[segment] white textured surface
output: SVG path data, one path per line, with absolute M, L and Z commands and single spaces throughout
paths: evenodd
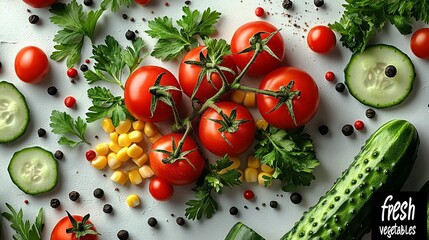
M 89 214 L 101 234 L 101 239 L 116 239 L 116 232 L 121 229 L 128 230 L 132 239 L 144 240 L 148 239 L 222 239 L 236 221 L 243 221 L 268 239 L 277 239 L 290 229 L 308 207 L 314 204 L 328 189 L 339 175 L 350 163 L 367 137 L 384 122 L 393 118 L 404 118 L 415 124 L 421 136 L 421 148 L 413 171 L 403 189 L 416 191 L 429 177 L 429 163 L 427 157 L 429 153 L 428 106 L 429 84 L 425 76 L 429 76 L 429 62 L 418 59 L 409 51 L 409 36 L 401 36 L 395 28 L 387 27 L 379 33 L 374 42 L 393 44 L 409 55 L 416 67 L 417 77 L 412 93 L 405 102 L 394 108 L 378 110 L 376 119 L 366 119 L 365 114 L 366 107 L 359 103 L 350 94 L 340 94 L 335 91 L 334 84 L 326 81 L 323 74 L 328 70 L 337 74 L 337 81 L 343 81 L 343 70 L 351 53 L 338 43 L 336 50 L 328 55 L 319 55 L 310 51 L 305 42 L 306 29 L 317 24 L 326 24 L 337 20 L 343 9 L 338 1 L 328 1 L 323 8 L 316 10 L 311 0 L 295 1 L 293 10 L 287 11 L 282 8 L 280 0 L 273 1 L 239 0 L 223 1 L 193 0 L 190 8 L 203 10 L 209 6 L 221 12 L 222 16 L 218 26 L 219 32 L 217 36 L 229 40 L 237 27 L 248 21 L 261 20 L 253 14 L 256 7 L 261 5 L 269 14 L 264 19 L 282 28 L 287 50 L 285 63 L 302 68 L 309 72 L 318 83 L 321 96 L 320 108 L 315 118 L 305 129 L 312 136 L 321 165 L 315 171 L 316 179 L 310 187 L 299 188 L 299 192 L 303 195 L 303 203 L 294 206 L 289 199 L 289 193 L 284 193 L 277 187 L 265 189 L 256 185 L 245 184 L 223 194 L 219 199 L 220 209 L 211 220 L 189 221 L 182 228 L 175 223 L 175 217 L 184 215 L 185 202 L 193 196 L 189 187 L 176 188 L 174 197 L 168 202 L 156 202 L 149 196 L 147 183 L 140 186 L 118 186 L 102 175 L 110 175 L 111 171 L 99 171 L 91 167 L 83 156 L 89 146 L 80 146 L 74 149 L 58 146 L 56 134 L 48 133 L 47 138 L 37 138 L 37 129 L 43 127 L 49 131 L 49 114 L 54 109 L 66 111 L 75 116 L 83 116 L 90 103 L 85 93 L 88 86 L 81 74 L 75 84 L 71 84 L 66 74 L 65 63 L 50 62 L 51 70 L 46 80 L 38 85 L 25 84 L 16 77 L 13 66 L 14 57 L 21 48 L 30 45 L 36 45 L 50 55 L 53 50 L 53 37 L 58 28 L 49 22 L 49 13 L 47 9 L 33 9 L 18 0 L 0 0 L 0 60 L 3 64 L 0 74 L 0 79 L 14 83 L 25 95 L 31 111 L 31 123 L 25 135 L 14 143 L 0 145 L 0 208 L 5 211 L 5 202 L 12 203 L 14 207 L 23 209 L 26 218 L 33 220 L 39 208 L 43 207 L 46 215 L 45 222 L 44 239 L 49 239 L 50 232 L 57 221 L 65 215 L 65 209 L 74 214 Z M 38 145 L 52 151 L 61 149 L 66 157 L 59 162 L 60 180 L 54 191 L 38 196 L 26 196 L 11 181 L 7 172 L 7 165 L 12 154 L 17 150 L 34 145 Z M 154 17 L 167 15 L 176 19 L 181 16 L 182 1 L 171 0 L 168 7 L 163 5 L 164 1 L 153 0 L 154 4 L 144 7 L 134 5 L 115 14 L 108 12 L 101 17 L 97 31 L 96 43 L 100 43 L 107 34 L 113 35 L 123 43 L 127 43 L 123 34 L 129 29 L 137 29 L 150 48 L 154 43 L 144 32 L 148 25 L 141 18 L 149 20 Z M 362 119 L 365 123 L 365 130 L 347 138 L 341 134 L 341 127 L 347 123 L 353 124 L 356 119 Z M 93 145 L 106 139 L 99 124 L 89 124 L 89 132 Z M 126 205 L 125 198 L 130 193 L 139 193 L 142 201 L 141 207 L 132 209 Z M 161 64 L 177 75 L 177 62 L 165 64 L 148 56 L 142 64 Z M 78 102 L 78 108 L 74 110 L 65 109 L 63 99 L 69 95 L 75 96 Z M 252 189 L 256 195 L 255 201 L 245 201 L 241 194 L 246 187 Z M 28 21 L 28 8 L 42 19 L 38 25 L 31 25 Z M 105 198 L 101 200 L 93 197 L 91 192 L 98 187 L 105 189 Z M 3 220 L 2 225 L 5 235 L 0 238 L 10 240 L 12 233 L 7 222 Z M 81 193 L 80 201 L 74 203 L 68 199 L 68 193 L 73 190 Z M 321 124 L 327 124 L 331 132 L 323 137 L 316 130 Z M 49 205 L 50 199 L 55 197 L 61 200 L 61 209 L 52 209 Z M 158 218 L 159 228 L 150 228 L 147 224 L 147 219 L 152 216 Z M 103 203 L 113 204 L 114 214 L 109 215 L 102 212 Z M 59 91 L 55 98 L 46 93 L 47 86 L 55 85 Z M 228 213 L 229 206 L 237 206 L 241 212 L 235 218 Z M 279 201 L 279 208 L 261 207 L 262 202 L 267 204 L 272 200 Z M 87 41 L 82 59 L 90 57 L 90 47 Z M 136 19 L 134 23 L 121 18 L 123 12 Z M 294 22 L 302 28 L 293 27 Z M 258 80 L 248 79 L 249 83 Z M 99 140 L 93 138 L 97 133 Z M 116 186 L 120 191 L 113 191 Z M 26 199 L 30 202 L 24 205 Z M 244 204 L 250 208 L 244 209 Z

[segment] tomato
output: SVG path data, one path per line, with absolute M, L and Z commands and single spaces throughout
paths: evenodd
M 37 83 L 43 80 L 47 74 L 49 70 L 49 63 L 47 55 L 39 48 L 34 46 L 28 46 L 21 49 L 17 54 L 15 60 L 15 71 L 19 79 L 25 82 L 30 83 Z
M 95 228 L 91 222 L 91 221 L 87 220 L 84 222 L 85 217 L 89 218 L 89 214 L 84 217 L 77 215 L 72 215 L 74 216 L 68 214 L 68 216 L 64 217 L 59 221 L 57 223 L 52 230 L 50 240 L 98 240 L 98 235 Z M 79 224 L 83 224 L 83 228 L 80 232 L 78 229 L 73 229 L 81 233 L 86 232 L 86 234 L 80 238 L 76 237 L 75 233 L 67 233 L 66 230 L 73 228 L 72 219 L 73 219 Z
M 178 79 L 183 91 L 187 96 L 191 97 L 194 90 L 197 84 L 199 76 L 202 70 L 202 67 L 196 65 L 184 63 L 187 61 L 200 61 L 200 53 L 207 55 L 207 50 L 205 50 L 203 46 L 192 49 L 186 54 L 182 60 L 179 67 L 179 75 Z M 222 86 L 222 80 L 218 73 L 211 73 L 210 76 L 211 83 L 208 82 L 206 76 L 204 76 L 194 98 L 202 102 L 206 101 L 208 99 L 217 93 Z M 231 56 L 225 56 L 220 66 L 228 68 L 236 72 L 236 67 L 234 62 Z M 229 83 L 232 83 L 236 75 L 224 70 L 223 72 L 226 78 Z
M 150 88 L 153 87 L 158 77 L 163 74 L 160 81 L 160 85 L 165 86 L 171 86 L 176 88 L 179 90 L 167 90 L 172 94 L 172 99 L 176 107 L 179 107 L 182 97 L 179 84 L 174 75 L 166 69 L 158 66 L 151 66 L 143 66 L 134 71 L 129 77 L 125 83 L 124 96 L 125 105 L 129 112 L 136 118 L 144 121 L 155 122 L 161 122 L 172 118 L 173 114 L 172 108 L 168 105 L 160 100 L 157 101 L 156 108 L 153 114 L 151 112 L 151 102 L 155 95 L 150 92 Z
M 152 1 L 150 0 L 135 0 L 135 2 L 143 6 L 144 6 L 150 3 Z
M 191 136 L 187 136 L 182 147 L 181 152 L 184 156 L 180 157 L 175 161 L 170 163 L 164 163 L 163 160 L 170 157 L 165 153 L 157 150 L 172 152 L 173 146 L 173 140 L 176 147 L 183 136 L 183 133 L 172 133 L 163 136 L 155 142 L 152 146 L 149 157 L 150 165 L 156 176 L 163 178 L 174 185 L 186 185 L 194 182 L 199 178 L 205 166 L 205 160 L 198 150 L 198 146 Z
M 321 53 L 323 54 L 328 53 L 334 49 L 336 45 L 336 37 L 334 32 L 328 27 L 324 25 L 318 25 L 311 28 L 307 35 L 307 43 L 311 50 L 312 50 L 317 53 Z
M 276 27 L 269 23 L 264 21 L 253 21 L 245 24 L 238 28 L 233 35 L 231 42 L 231 50 L 233 54 L 233 58 L 238 68 L 242 70 L 248 64 L 254 53 L 254 51 L 238 54 L 240 52 L 249 47 L 250 47 L 250 40 L 257 32 L 266 32 L 260 36 L 264 39 L 272 33 L 278 30 Z M 260 54 L 246 73 L 249 76 L 261 76 L 270 72 L 281 65 L 283 59 L 285 54 L 285 47 L 283 38 L 281 34 L 277 33 L 270 40 L 267 45 L 272 51 L 281 61 L 278 60 L 265 51 Z
M 216 104 L 217 108 L 223 112 L 228 118 L 232 116 L 231 112 L 235 109 L 236 117 L 223 126 L 223 125 L 214 120 L 222 120 L 222 116 L 213 108 L 209 108 L 202 114 L 199 125 L 199 136 L 202 143 L 207 150 L 219 156 L 223 156 L 227 154 L 231 156 L 236 156 L 246 151 L 252 144 L 255 136 L 256 130 L 254 119 L 252 115 L 246 107 L 232 102 L 221 102 Z
M 319 103 L 319 94 L 317 85 L 313 78 L 307 73 L 299 68 L 291 67 L 281 67 L 268 74 L 262 81 L 259 86 L 259 89 L 277 91 L 280 89 L 286 89 L 293 79 L 294 83 L 290 92 L 299 91 L 299 96 L 293 96 L 292 99 L 293 112 L 295 117 L 296 123 L 294 122 L 288 109 L 284 103 L 277 110 L 273 110 L 279 102 L 279 99 L 274 97 L 258 93 L 256 97 L 258 110 L 263 118 L 269 123 L 278 128 L 285 129 L 293 129 L 304 125 L 313 118 L 317 111 Z
M 410 47 L 415 56 L 425 59 L 429 59 L 429 28 L 422 28 L 413 33 L 410 43 Z
M 58 1 L 56 0 L 23 0 L 24 2 L 32 7 L 37 8 L 43 8 L 51 6 L 54 3 Z
M 152 197 L 155 199 L 159 201 L 165 201 L 171 198 L 174 192 L 174 189 L 172 184 L 163 178 L 159 177 L 153 177 L 150 182 L 149 187 L 149 191 Z

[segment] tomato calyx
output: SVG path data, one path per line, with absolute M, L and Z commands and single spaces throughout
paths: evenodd
M 93 225 L 94 224 L 88 223 L 87 223 L 89 219 L 90 215 L 91 214 L 86 214 L 80 222 L 76 221 L 71 214 L 67 211 L 66 212 L 73 227 L 66 229 L 66 233 L 69 234 L 74 234 L 77 239 L 79 239 L 87 235 L 97 235 L 100 234 L 92 229 Z
M 296 127 L 297 125 L 298 127 L 295 116 L 293 108 L 293 100 L 295 97 L 299 98 L 300 94 L 301 94 L 299 90 L 296 90 L 292 91 L 292 88 L 294 84 L 294 80 L 291 80 L 287 86 L 282 86 L 276 93 L 275 91 L 275 95 L 277 95 L 278 103 L 267 113 L 270 113 L 276 110 L 285 104 L 291 117 Z
M 267 46 L 268 42 L 282 29 L 279 29 L 271 33 L 264 39 L 263 40 L 261 34 L 269 34 L 266 32 L 259 32 L 253 35 L 249 42 L 250 46 L 246 48 L 237 54 L 239 54 L 254 51 L 259 53 L 265 51 L 270 54 L 269 55 L 273 57 L 279 61 L 283 61 Z M 258 54 L 253 54 L 256 59 L 255 55 L 257 55 Z M 249 61 L 252 62 L 254 61 Z
M 182 91 L 176 87 L 172 86 L 164 86 L 160 84 L 162 77 L 162 76 L 167 73 L 161 73 L 157 78 L 153 86 L 149 88 L 149 90 L 153 97 L 152 96 L 150 107 L 151 116 L 153 117 L 157 107 L 158 101 L 160 101 L 171 107 L 173 109 L 173 113 L 176 123 L 180 122 L 179 112 L 178 111 L 170 91 Z

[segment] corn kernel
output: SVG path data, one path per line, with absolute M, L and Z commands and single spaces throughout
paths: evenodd
M 140 156 L 143 152 L 144 151 L 141 147 L 134 143 L 129 147 L 128 146 L 127 155 L 132 158 L 136 158 Z
M 149 178 L 155 175 L 154 174 L 154 173 L 152 169 L 149 165 L 144 165 L 138 169 L 139 172 L 143 179 L 144 178 Z
M 230 157 L 230 159 L 232 162 L 232 163 L 229 167 L 225 168 L 228 170 L 232 169 L 236 169 L 240 167 L 241 163 L 241 159 L 237 157 Z
M 231 96 L 231 100 L 236 103 L 241 104 L 242 104 L 245 98 L 246 92 L 241 90 L 236 90 L 232 92 Z
M 128 174 L 129 179 L 131 183 L 136 185 L 140 184 L 143 180 L 143 179 L 140 174 L 138 169 L 137 169 L 130 171 Z
M 117 157 L 119 161 L 124 162 L 130 159 L 129 155 L 127 153 L 129 148 L 128 147 L 124 147 L 120 149 L 117 153 Z
M 255 157 L 254 155 L 250 155 L 248 158 L 248 161 L 247 166 L 253 168 L 259 168 L 260 166 L 260 160 L 256 158 Z
M 116 143 L 118 142 L 118 138 L 119 134 L 116 132 L 112 132 L 111 134 L 110 132 L 109 138 L 111 141 Z
M 127 119 L 123 121 L 120 121 L 118 125 L 115 129 L 118 134 L 126 133 L 130 130 L 131 126 L 131 121 L 128 119 Z
M 261 167 L 261 171 L 269 173 L 271 173 L 275 170 L 273 168 L 264 163 L 265 164 L 261 164 L 260 169 Z
M 135 131 L 131 131 L 128 135 L 129 140 L 134 143 L 141 142 L 143 140 L 143 136 L 142 132 L 138 130 L 133 130 Z
M 112 152 L 110 153 L 109 153 L 107 157 L 107 161 L 108 165 L 112 170 L 117 169 L 122 166 L 122 162 L 118 160 L 116 153 Z
M 148 122 L 144 124 L 144 130 L 143 130 L 145 135 L 149 138 L 153 137 L 154 136 L 158 133 L 158 129 L 156 125 L 152 123 Z
M 265 119 L 261 119 L 257 121 L 256 122 L 256 128 L 259 129 L 266 129 L 268 127 L 268 123 Z
M 98 155 L 103 155 L 103 156 L 107 155 L 110 150 L 109 148 L 109 144 L 107 143 L 100 143 L 96 146 L 95 150 Z
M 258 176 L 258 170 L 255 168 L 254 168 L 249 167 L 244 170 L 244 178 L 246 182 L 257 182 Z
M 128 206 L 131 207 L 136 207 L 140 205 L 140 199 L 138 195 L 136 194 L 131 194 L 127 196 L 126 201 Z
M 122 147 L 128 147 L 131 143 L 131 142 L 129 138 L 127 133 L 121 133 L 118 137 L 118 145 Z
M 102 125 L 103 130 L 108 133 L 114 132 L 115 128 L 113 124 L 111 119 L 109 118 L 104 118 L 101 125 Z
M 162 137 L 162 136 L 163 135 L 158 132 L 157 134 L 153 136 L 148 138 L 149 142 L 152 144 L 154 144 L 158 139 Z
M 107 164 L 107 160 L 106 156 L 98 156 L 93 160 L 91 161 L 92 165 L 97 169 L 101 170 L 105 168 Z
M 265 183 L 266 179 L 263 177 L 265 176 L 269 178 L 273 177 L 272 176 L 272 174 L 265 172 L 260 172 L 258 175 L 258 184 L 261 186 L 270 186 L 271 184 L 271 183 L 267 185 Z
M 256 96 L 255 92 L 246 92 L 245 95 L 243 103 L 244 106 L 248 107 L 252 107 L 256 106 Z
M 111 141 L 109 143 L 109 149 L 114 152 L 117 153 L 121 150 L 121 148 L 118 144 L 118 143 Z
M 136 158 L 132 158 L 132 160 L 138 167 L 142 167 L 148 160 L 148 154 L 144 152 L 145 153 L 143 153 L 139 156 Z
M 132 125 L 133 129 L 139 131 L 143 129 L 145 124 L 145 122 L 141 120 L 137 120 L 133 122 Z
M 114 182 L 118 183 L 122 185 L 125 185 L 127 182 L 127 176 L 124 172 L 117 170 L 112 173 L 114 174 L 112 174 L 110 179 Z

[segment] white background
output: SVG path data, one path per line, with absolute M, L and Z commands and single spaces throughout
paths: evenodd
M 31 113 L 31 121 L 25 135 L 14 143 L 0 145 L 0 209 L 4 212 L 6 202 L 23 209 L 25 217 L 33 222 L 39 208 L 43 207 L 45 215 L 44 239 L 48 239 L 55 223 L 65 215 L 65 210 L 82 215 L 89 213 L 103 239 L 116 239 L 116 233 L 121 229 L 129 230 L 130 239 L 223 239 L 233 224 L 241 220 L 268 239 L 278 239 L 291 228 L 294 222 L 327 191 L 335 180 L 351 162 L 368 136 L 385 122 L 394 118 L 407 119 L 417 127 L 421 140 L 419 155 L 411 175 L 405 185 L 403 190 L 418 190 L 429 177 L 429 163 L 427 158 L 429 146 L 428 113 L 428 90 L 429 62 L 416 58 L 409 49 L 410 36 L 402 36 L 394 27 L 386 26 L 373 42 L 395 45 L 410 56 L 416 67 L 417 78 L 411 94 L 400 106 L 377 111 L 376 119 L 367 119 L 365 115 L 366 106 L 362 105 L 348 93 L 341 94 L 335 91 L 335 83 L 343 81 L 343 70 L 351 54 L 349 50 L 342 47 L 338 40 L 336 50 L 326 56 L 311 52 L 305 42 L 306 30 L 315 25 L 331 23 L 339 19 L 343 9 L 339 1 L 326 1 L 326 5 L 317 10 L 312 1 L 294 1 L 293 10 L 283 10 L 280 0 L 261 1 L 251 0 L 210 1 L 204 0 L 192 0 L 191 9 L 203 10 L 209 7 L 223 13 L 217 27 L 219 31 L 215 37 L 230 40 L 235 29 L 246 22 L 261 19 L 255 16 L 254 9 L 261 5 L 269 14 L 262 18 L 281 28 L 287 50 L 284 64 L 302 68 L 311 74 L 319 86 L 321 101 L 317 115 L 306 127 L 306 132 L 312 136 L 318 158 L 322 164 L 315 170 L 316 179 L 311 186 L 297 189 L 303 196 L 302 204 L 295 205 L 289 201 L 290 193 L 283 192 L 276 186 L 266 189 L 255 184 L 246 184 L 228 191 L 218 198 L 220 209 L 211 220 L 189 221 L 182 228 L 175 223 L 175 217 L 184 216 L 185 202 L 193 196 L 190 187 L 176 188 L 174 197 L 168 202 L 157 202 L 150 197 L 147 182 L 138 186 L 129 185 L 119 186 L 108 179 L 112 170 L 100 171 L 95 169 L 85 160 L 84 153 L 91 147 L 83 145 L 73 149 L 57 145 L 57 136 L 51 133 L 45 138 L 37 137 L 37 129 L 43 127 L 49 131 L 49 116 L 52 110 L 66 111 L 75 117 L 84 115 L 90 104 L 85 92 L 89 87 L 80 71 L 75 84 L 71 83 L 66 74 L 65 62 L 58 63 L 50 60 L 51 71 L 41 84 L 32 85 L 21 82 L 14 73 L 13 63 L 16 53 L 25 46 L 34 45 L 43 49 L 48 56 L 52 53 L 54 44 L 52 40 L 58 28 L 49 21 L 50 14 L 47 9 L 34 9 L 17 0 L 0 0 L 0 60 L 3 64 L 0 74 L 0 79 L 14 83 L 26 97 Z M 41 146 L 53 152 L 60 148 L 66 157 L 59 161 L 60 178 L 58 186 L 51 192 L 37 196 L 29 196 L 20 191 L 11 181 L 7 172 L 7 166 L 12 155 L 16 150 L 35 145 Z M 95 43 L 100 44 L 108 33 L 124 44 L 130 43 L 123 37 L 128 29 L 138 31 L 150 50 L 154 43 L 144 32 L 147 28 L 147 21 L 141 21 L 142 16 L 148 20 L 155 17 L 167 15 L 176 19 L 180 17 L 184 1 L 171 0 L 168 7 L 164 6 L 164 1 L 155 1 L 145 8 L 134 4 L 131 9 L 123 9 L 117 13 L 105 12 L 98 23 Z M 106 141 L 107 137 L 101 129 L 99 123 L 89 124 L 88 136 L 94 146 L 99 142 Z M 358 119 L 364 120 L 365 129 L 346 138 L 341 132 L 343 124 L 351 124 Z M 177 76 L 177 62 L 167 63 L 148 57 L 141 63 L 162 65 L 170 70 Z M 129 208 L 124 201 L 129 193 L 136 193 L 140 195 L 142 203 L 139 208 Z M 64 108 L 63 99 L 72 94 L 78 101 L 77 109 L 72 110 Z M 4 218 L 1 225 L 5 233 L 0 239 L 11 239 L 12 232 Z M 255 201 L 246 201 L 241 194 L 246 189 L 252 189 L 256 195 Z M 35 25 L 29 24 L 27 8 L 40 17 L 40 22 Z M 105 190 L 105 198 L 101 200 L 93 197 L 92 192 L 97 186 Z M 68 199 L 68 192 L 75 190 L 81 194 L 80 201 L 74 203 Z M 158 218 L 159 228 L 150 228 L 147 224 L 147 219 L 152 216 Z M 329 135 L 321 136 L 316 128 L 325 123 L 330 129 Z M 102 208 L 105 203 L 113 204 L 114 214 L 109 215 L 102 212 Z M 327 71 L 333 71 L 337 77 L 335 82 L 326 81 L 323 74 Z M 58 197 L 61 202 L 61 209 L 50 208 L 49 200 Z M 54 97 L 48 95 L 45 89 L 54 84 L 58 89 L 58 95 Z M 86 42 L 82 60 L 91 56 L 89 42 Z M 231 206 L 237 206 L 240 212 L 238 216 L 231 216 L 228 211 Z M 279 209 L 273 209 L 267 205 L 272 200 L 279 201 Z M 126 13 L 137 21 L 122 20 L 121 13 Z M 244 79 L 245 84 L 256 85 L 259 79 Z M 119 89 L 111 85 L 112 92 L 120 94 Z M 169 133 L 165 127 L 162 132 Z M 421 28 L 423 23 L 416 23 Z M 101 137 L 97 141 L 95 135 Z M 295 22 L 300 28 L 294 27 Z M 24 200 L 30 201 L 25 205 Z

